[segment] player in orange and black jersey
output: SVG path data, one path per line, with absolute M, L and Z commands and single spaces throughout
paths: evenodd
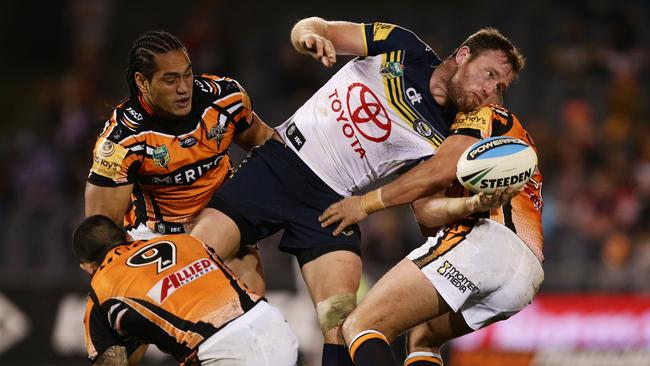
M 90 294 L 87 301 L 85 320 L 86 345 L 89 357 L 96 364 L 127 365 L 127 354 L 133 354 L 140 344 L 155 344 L 184 365 L 213 364 L 222 360 L 237 360 L 242 365 L 294 365 L 297 358 L 297 339 L 278 310 L 268 305 L 264 299 L 248 290 L 233 274 L 216 255 L 214 251 L 192 236 L 183 234 L 161 236 L 148 241 L 127 242 L 125 233 L 109 217 L 95 214 L 82 222 L 74 233 L 73 247 L 83 269 L 92 276 Z
M 542 186 L 542 175 L 537 168 L 531 179 L 524 187 L 522 192 L 501 208 L 479 215 L 488 218 L 506 226 L 519 236 L 526 243 L 539 259 L 543 262 L 543 243 L 541 217 L 543 206 L 543 201 L 541 192 Z M 495 104 L 491 104 L 476 111 L 468 113 L 459 113 L 450 129 L 450 135 L 462 135 L 482 139 L 498 136 L 509 136 L 525 141 L 537 152 L 537 147 L 529 133 L 524 128 L 518 118 L 508 110 Z M 463 189 L 459 194 L 470 195 L 469 191 Z
M 434 195 L 417 200 L 412 206 L 421 225 L 440 228 L 435 234 L 382 277 L 360 304 L 349 316 L 343 325 L 343 334 L 352 359 L 359 366 L 395 365 L 388 345 L 396 336 L 409 329 L 409 355 L 403 365 L 443 365 L 439 350 L 446 341 L 484 327 L 494 322 L 507 319 L 527 306 L 535 296 L 544 277 L 542 248 L 543 244 L 541 217 L 543 203 L 541 196 L 542 177 L 539 169 L 520 191 L 500 188 L 491 200 L 484 194 L 470 196 L 470 192 L 459 186 L 455 178 L 449 179 L 449 172 L 455 172 L 456 163 L 462 152 L 479 139 L 497 136 L 508 136 L 524 140 L 536 150 L 536 146 L 515 115 L 500 106 L 490 105 L 473 112 L 459 113 L 450 127 L 450 134 L 431 161 L 442 169 L 429 177 L 436 182 L 444 182 L 447 189 L 438 189 Z M 445 167 L 438 160 L 447 161 Z
M 195 218 L 215 191 L 227 177 L 231 168 L 228 150 L 233 141 L 245 149 L 261 144 L 272 134 L 272 130 L 261 121 L 252 110 L 250 100 L 244 89 L 233 79 L 208 75 L 194 76 L 187 50 L 177 38 L 167 32 L 150 32 L 137 39 L 131 51 L 129 70 L 126 76 L 132 95 L 117 107 L 99 135 L 93 154 L 93 162 L 86 189 L 86 215 L 105 214 L 117 222 L 124 220 L 125 226 L 135 238 L 148 238 L 154 235 L 186 232 Z

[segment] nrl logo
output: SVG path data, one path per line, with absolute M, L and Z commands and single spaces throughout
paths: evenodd
M 159 166 L 164 167 L 167 165 L 170 160 L 170 157 L 169 152 L 166 146 L 165 145 L 161 145 L 156 147 L 153 151 L 152 155 L 154 163 L 154 164 Z
M 398 62 L 383 62 L 380 68 L 380 72 L 385 78 L 390 79 L 398 78 L 403 76 L 403 65 Z

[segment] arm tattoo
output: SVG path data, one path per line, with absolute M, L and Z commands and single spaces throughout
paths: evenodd
M 111 346 L 99 356 L 95 360 L 93 363 L 93 366 L 128 366 L 128 360 L 126 348 L 122 346 Z

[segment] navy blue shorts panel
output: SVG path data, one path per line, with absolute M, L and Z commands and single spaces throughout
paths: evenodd
M 237 170 L 233 177 L 227 181 L 217 190 L 208 206 L 219 210 L 234 220 L 239 227 L 242 237 L 241 244 L 252 244 L 281 230 L 285 230 L 278 249 L 309 260 L 334 250 L 348 250 L 360 254 L 360 231 L 356 225 L 345 234 L 334 237 L 332 233 L 335 227 L 321 228 L 318 217 L 329 205 L 343 198 L 324 183 L 292 150 L 276 140 L 270 140 L 253 151 Z

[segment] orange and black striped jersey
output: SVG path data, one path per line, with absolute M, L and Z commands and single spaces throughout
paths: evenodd
M 179 230 L 159 230 L 167 223 L 176 223 L 171 227 L 183 227 L 177 224 L 192 222 L 209 200 L 212 194 L 228 175 L 231 167 L 228 149 L 234 137 L 248 128 L 252 120 L 251 102 L 246 92 L 234 79 L 205 75 L 194 77 L 192 108 L 188 116 L 174 120 L 167 120 L 154 115 L 152 110 L 142 98 L 125 100 L 115 109 L 99 135 L 93 153 L 93 163 L 88 179 L 91 184 L 109 187 L 134 183 L 131 211 L 125 216 L 125 227 L 130 228 L 145 222 L 150 229 L 164 233 L 183 232 Z
M 519 236 L 533 250 L 538 249 L 540 253 L 535 253 L 541 256 L 543 241 L 541 218 L 543 207 L 543 201 L 541 192 L 542 186 L 542 176 L 538 167 L 534 174 L 521 193 L 512 199 L 510 203 L 490 212 L 489 218 L 507 226 Z M 526 142 L 537 152 L 537 147 L 529 134 L 523 127 L 517 117 L 505 108 L 495 105 L 490 105 L 473 112 L 467 113 L 458 113 L 450 129 L 450 135 L 459 134 L 472 136 L 481 139 L 496 136 L 508 136 L 520 139 Z M 466 196 L 470 192 L 463 189 Z
M 169 353 L 180 362 L 186 362 L 202 342 L 230 322 L 252 308 L 262 298 L 250 292 L 234 276 L 213 251 L 197 239 L 187 234 L 160 236 L 152 240 L 126 243 L 113 248 L 107 255 L 91 280 L 91 291 L 87 303 L 85 318 L 86 347 L 91 360 L 110 347 L 117 345 L 133 350 L 138 344 L 155 344 L 162 350 Z

